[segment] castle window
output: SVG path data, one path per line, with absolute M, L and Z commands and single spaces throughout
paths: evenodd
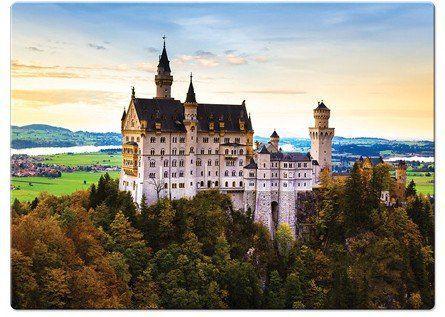
M 301 167 L 301 163 L 298 163 L 298 167 Z
M 304 177 L 306 178 L 307 177 L 307 173 L 304 173 Z
M 168 167 L 169 163 L 168 165 L 169 161 L 168 160 L 164 160 L 164 167 Z
M 176 178 L 176 174 L 177 176 L 176 172 L 173 172 L 172 174 L 172 178 Z
M 236 187 L 236 182 L 234 180 L 232 183 L 232 187 Z
M 208 171 L 208 176 L 211 176 L 211 171 Z
M 228 187 L 228 182 L 226 180 L 225 185 L 225 187 Z
M 129 137 L 127 135 L 126 137 L 126 141 L 129 141 Z
M 161 152 L 160 152 L 162 156 L 165 155 L 165 149 L 161 149 Z
M 215 149 L 215 154 L 219 154 L 219 150 L 217 149 Z
M 202 149 L 201 150 L 201 154 L 204 154 L 204 151 L 206 150 Z
M 203 143 L 208 143 L 209 142 L 209 138 L 207 137 L 203 137 Z
M 229 154 L 229 150 L 227 148 L 225 151 L 226 156 L 227 155 Z
M 232 176 L 236 176 L 236 171 L 232 171 Z
M 179 166 L 182 167 L 184 166 L 184 161 L 182 160 L 179 161 Z
M 264 169 L 266 166 L 266 164 L 264 162 L 263 165 Z
M 249 172 L 249 176 L 252 177 L 256 176 L 255 175 L 254 172 Z
M 193 186 L 193 182 L 190 182 L 190 186 L 192 187 Z
M 177 143 L 177 137 L 172 137 L 172 143 Z
M 215 160 L 215 166 L 219 166 L 219 161 L 217 160 Z
M 230 143 L 230 138 L 224 138 L 224 143 Z
M 192 126 L 191 129 L 192 132 L 195 131 L 195 126 Z
M 166 183 L 164 183 L 164 188 L 167 189 L 168 188 L 168 184 Z
M 243 166 L 243 160 L 240 160 L 239 162 L 239 166 Z
M 284 187 L 287 187 L 287 183 L 285 181 L 283 184 Z
M 150 155 L 155 155 L 155 150 L 153 149 L 150 150 Z
M 208 154 L 212 154 L 212 150 L 210 149 L 208 149 Z
M 132 135 L 131 140 L 132 141 L 134 141 L 134 137 Z
M 239 143 L 238 144 L 240 143 L 240 138 L 235 138 L 235 143 Z
M 289 163 L 289 167 L 292 168 L 292 163 Z
M 217 181 L 215 181 L 215 186 L 218 187 L 219 186 L 219 182 Z
M 185 188 L 185 183 L 179 183 L 179 188 Z
M 212 166 L 212 161 L 210 160 L 209 159 L 207 165 L 210 166 Z
M 155 161 L 150 161 L 150 167 L 155 167 Z
M 183 177 L 184 176 L 184 172 L 182 171 L 179 172 L 179 177 Z
M 149 178 L 154 179 L 155 177 L 155 173 L 149 173 Z
M 161 137 L 160 140 L 161 143 L 165 143 L 166 140 L 165 137 Z
M 215 176 L 218 176 L 218 171 L 215 171 Z
M 176 155 L 177 153 L 177 149 L 175 148 L 173 149 L 172 150 L 172 155 Z
M 177 184 L 176 183 L 172 183 L 172 188 L 177 188 Z
M 151 143 L 156 143 L 156 138 L 155 137 L 151 137 L 150 140 Z
M 301 173 L 298 173 L 298 177 L 301 177 Z
M 194 147 L 190 147 L 190 153 L 194 153 Z
M 179 143 L 180 142 L 181 143 L 185 143 L 185 137 L 180 137 Z
M 224 174 L 225 176 L 229 176 L 229 172 L 226 170 Z
M 243 176 L 243 172 L 241 171 L 239 171 L 239 176 Z
M 172 166 L 175 167 L 176 167 L 177 163 L 177 161 L 175 160 L 172 161 Z
M 304 181 L 303 186 L 306 187 L 306 182 L 305 183 Z
M 204 182 L 202 180 L 200 183 L 201 188 L 202 187 L 204 186 Z
M 164 178 L 167 178 L 168 177 L 168 173 L 166 170 L 164 173 Z
M 219 137 L 216 137 L 213 139 L 214 143 L 219 143 Z
M 199 158 L 196 163 L 197 166 L 201 166 L 202 164 L 202 162 Z
M 243 149 L 240 149 L 239 154 L 241 155 L 245 154 L 244 153 Z
M 185 154 L 185 150 L 184 149 L 180 149 L 179 151 L 179 155 L 184 155 Z
M 307 163 L 304 163 L 304 167 L 307 167 Z
M 137 137 L 137 142 L 140 142 L 140 137 Z
M 211 187 L 211 183 L 210 179 L 207 183 L 207 187 L 210 188 Z
M 204 176 L 204 172 L 202 170 L 201 172 L 201 176 Z

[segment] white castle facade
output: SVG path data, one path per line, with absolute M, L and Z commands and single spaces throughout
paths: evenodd
M 156 90 L 156 97 L 150 99 L 136 98 L 133 88 L 129 107 L 124 111 L 121 121 L 122 143 L 122 169 L 119 182 L 119 189 L 130 192 L 135 202 L 139 204 L 145 195 L 148 204 L 154 203 L 161 198 L 178 199 L 184 197 L 192 197 L 202 190 L 217 190 L 230 195 L 235 209 L 251 210 L 256 221 L 261 222 L 274 234 L 276 227 L 281 223 L 288 223 L 295 230 L 295 208 L 299 192 L 310 191 L 318 183 L 319 173 L 324 168 L 331 169 L 331 152 L 334 129 L 328 126 L 330 111 L 321 101 L 314 110 L 315 126 L 308 129 L 311 140 L 311 153 L 294 153 L 282 152 L 279 145 L 279 136 L 274 130 L 269 143 L 260 145 L 254 150 L 253 141 L 254 132 L 251 119 L 247 114 L 245 102 L 236 105 L 197 103 L 191 76 L 185 103 L 171 97 L 171 89 L 173 80 L 164 41 L 164 46 L 159 62 L 155 78 Z

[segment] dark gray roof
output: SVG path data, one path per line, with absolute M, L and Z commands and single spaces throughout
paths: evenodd
M 124 109 L 121 119 L 121 121 L 125 119 L 126 115 L 126 110 Z
M 199 131 L 209 131 L 209 126 L 210 122 L 214 122 L 214 131 L 220 131 L 219 121 L 224 121 L 224 127 L 225 131 L 232 132 L 236 132 L 240 131 L 240 126 L 239 121 L 240 117 L 245 123 L 245 129 L 248 131 L 252 131 L 252 124 L 250 118 L 247 117 L 247 113 L 246 108 L 244 104 L 239 105 L 219 104 L 203 104 L 199 103 L 197 111 L 199 126 Z
M 263 145 L 261 149 L 258 153 L 261 154 L 270 154 L 270 153 L 267 149 L 266 145 Z
M 273 161 L 296 162 L 303 161 L 310 161 L 310 158 L 308 154 L 306 154 L 294 152 L 288 153 L 278 152 L 276 153 L 271 153 L 270 156 L 270 160 Z
M 279 136 L 275 130 L 274 130 L 272 134 L 269 136 L 272 138 L 279 138 Z
M 192 80 L 192 75 L 190 75 L 190 82 L 186 98 L 186 102 L 191 103 L 196 103 L 196 99 L 193 85 Z
M 183 107 L 182 103 L 178 100 L 172 99 L 160 99 L 156 98 L 152 99 L 135 98 L 134 103 L 139 120 L 147 120 L 147 131 L 155 131 L 155 122 L 161 122 L 161 131 L 176 132 L 186 132 L 185 128 L 182 122 L 184 118 Z
M 319 102 L 318 101 L 318 105 L 316 109 L 327 109 L 329 110 L 327 106 L 325 105 L 323 101 Z
M 183 104 L 180 100 L 156 98 L 151 99 L 135 98 L 134 103 L 139 120 L 147 120 L 147 131 L 155 131 L 155 122 L 161 122 L 161 131 L 167 131 L 186 132 L 183 122 L 184 118 Z M 198 120 L 198 131 L 209 131 L 209 122 L 214 121 L 214 131 L 220 131 L 219 121 L 224 121 L 224 129 L 228 132 L 240 132 L 239 118 L 245 121 L 245 129 L 252 132 L 252 125 L 250 120 L 246 115 L 246 108 L 244 104 L 238 105 L 204 104 L 198 104 L 197 110 Z
M 258 167 L 253 158 L 251 158 L 249 164 L 244 167 L 246 169 L 257 169 Z
M 159 59 L 159 62 L 158 67 L 162 67 L 166 72 L 171 72 L 170 65 L 169 67 L 169 62 L 165 46 L 165 42 L 164 45 L 162 53 Z
M 312 160 L 312 165 L 318 166 L 319 164 L 317 160 Z

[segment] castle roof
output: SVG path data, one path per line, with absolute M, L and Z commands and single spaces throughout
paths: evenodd
M 270 160 L 273 161 L 296 162 L 305 161 L 310 161 L 310 158 L 308 154 L 299 153 L 297 152 L 285 153 L 281 152 L 277 152 L 275 153 L 271 153 L 270 156 Z
M 169 62 L 166 50 L 165 43 L 165 39 L 164 41 L 164 45 L 162 53 L 159 59 L 159 62 L 158 67 L 162 67 L 166 72 L 171 72 L 170 65 L 169 67 Z
M 249 164 L 244 167 L 246 169 L 256 169 L 258 168 L 257 163 L 253 160 L 255 159 L 251 158 Z
M 274 130 L 272 134 L 269 136 L 272 138 L 279 138 L 279 136 L 275 130 Z
M 196 99 L 193 85 L 192 80 L 192 74 L 190 74 L 190 82 L 186 98 L 186 102 L 189 103 L 196 103 Z
M 270 154 L 270 153 L 267 148 L 266 145 L 263 145 L 261 149 L 258 153 L 261 154 Z
M 161 131 L 172 132 L 186 132 L 185 127 L 183 123 L 184 117 L 183 103 L 179 100 L 158 98 L 147 99 L 143 98 L 135 98 L 133 101 L 139 120 L 147 120 L 147 131 L 155 131 L 155 122 L 161 122 Z M 220 104 L 199 104 L 197 108 L 198 131 L 209 131 L 209 126 L 210 122 L 214 122 L 214 131 L 216 132 L 221 130 L 219 122 L 224 122 L 224 130 L 227 132 L 241 132 L 239 120 L 245 121 L 245 130 L 252 131 L 252 126 L 250 118 L 246 117 L 246 109 L 245 104 L 238 105 Z
M 316 109 L 328 109 L 329 111 L 329 108 L 325 105 L 323 101 L 319 102 L 318 101 L 318 105 Z

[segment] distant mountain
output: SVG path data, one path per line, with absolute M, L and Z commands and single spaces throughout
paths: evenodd
M 102 133 L 79 131 L 74 132 L 65 128 L 42 124 L 30 124 L 32 125 L 18 126 L 11 126 L 11 147 L 15 149 L 41 147 L 66 147 L 73 146 L 94 145 L 98 146 L 109 145 L 121 145 L 121 134 L 112 132 Z
M 38 147 L 61 147 L 91 145 L 99 146 L 108 145 L 121 145 L 121 134 L 112 132 L 102 133 L 83 131 L 78 131 L 74 132 L 65 128 L 42 124 L 32 124 L 20 127 L 18 126 L 11 126 L 11 147 L 15 149 Z M 362 137 L 350 138 L 336 136 L 333 140 L 333 156 L 377 156 L 381 155 L 385 157 L 397 155 L 407 156 L 411 155 L 428 156 L 434 156 L 434 142 L 428 141 L 407 141 L 389 140 L 381 138 Z M 279 140 L 283 151 L 291 151 L 308 152 L 310 148 L 310 140 L 307 138 L 289 138 L 284 137 Z M 255 136 L 254 140 L 264 143 L 269 141 L 269 137 Z

